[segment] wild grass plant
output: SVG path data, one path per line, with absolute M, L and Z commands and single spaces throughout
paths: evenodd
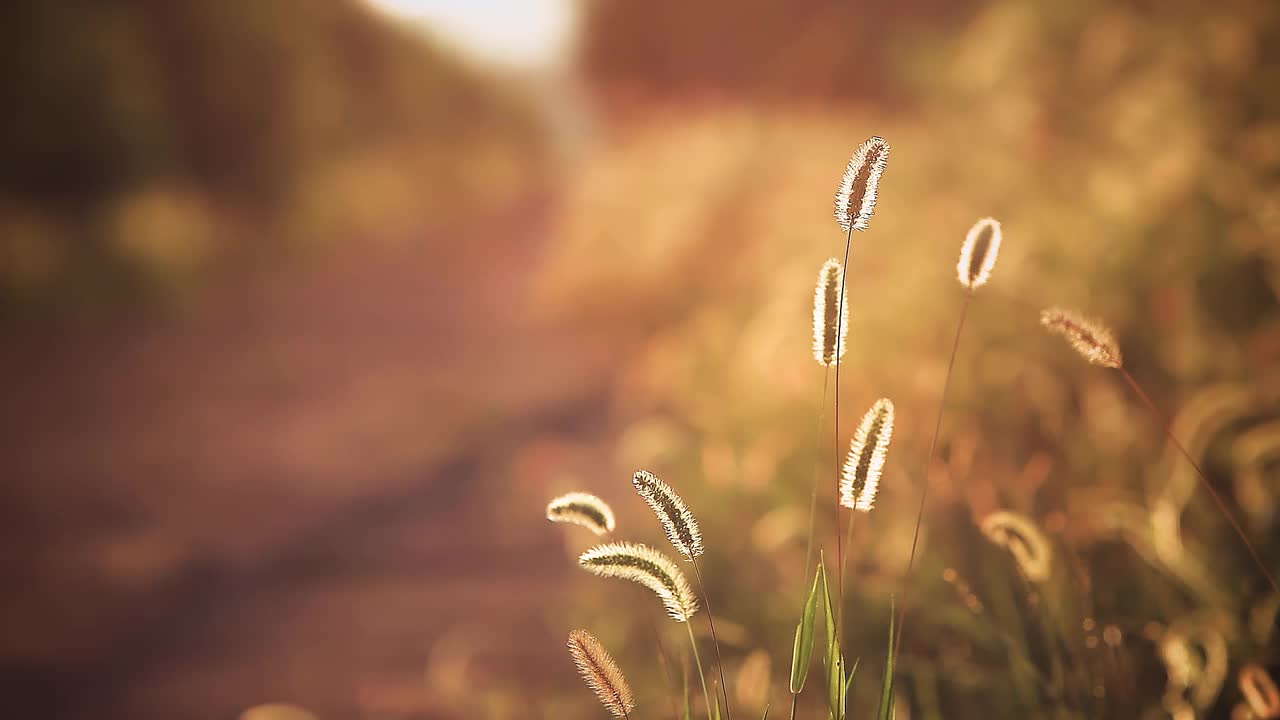
M 813 356 L 823 371 L 822 402 L 816 418 L 821 437 L 828 406 L 834 457 L 828 467 L 822 447 L 815 447 L 803 569 L 791 574 L 804 580 L 794 591 L 800 606 L 794 630 L 785 702 L 769 694 L 775 688 L 764 678 L 765 718 L 773 707 L 788 705 L 791 719 L 799 717 L 817 640 L 823 679 L 807 712 L 837 720 L 852 717 L 894 718 L 901 698 L 930 717 L 941 717 L 941 700 L 932 694 L 927 669 L 904 659 L 901 642 L 912 619 L 909 600 L 917 583 L 916 562 L 947 403 L 961 338 L 977 291 L 992 280 L 1004 233 L 1001 222 L 989 217 L 974 222 L 962 241 L 955 274 L 963 292 L 923 464 L 918 475 L 919 497 L 910 534 L 874 539 L 911 548 L 883 602 L 889 611 L 881 616 L 856 615 L 857 630 L 846 627 L 846 583 L 859 581 L 857 564 L 849 576 L 848 559 L 854 545 L 854 517 L 873 510 L 889 464 L 889 447 L 896 426 L 913 435 L 923 426 L 915 417 L 899 422 L 893 401 L 876 399 L 848 439 L 841 430 L 841 367 L 847 348 L 860 342 L 856 332 L 850 342 L 850 315 L 858 312 L 847 285 L 854 231 L 869 231 L 890 149 L 885 140 L 874 136 L 856 149 L 837 188 L 835 216 L 844 236 L 843 261 L 833 257 L 821 265 L 813 297 Z M 1169 678 L 1167 694 L 1158 703 L 1176 717 L 1206 709 L 1224 688 L 1229 666 L 1224 635 L 1213 621 L 1098 625 L 1085 584 L 1091 581 L 1071 548 L 1054 540 L 1035 516 L 997 505 L 971 523 L 971 534 L 954 540 L 962 546 L 979 537 L 990 550 L 965 572 L 949 567 L 941 574 L 964 608 L 929 609 L 950 618 L 948 626 L 966 636 L 968 652 L 1002 658 L 1007 664 L 1011 702 L 1019 717 L 1119 717 L 1149 706 L 1133 685 L 1131 636 L 1148 640 Z M 705 537 L 692 509 L 670 485 L 646 470 L 635 471 L 632 486 L 656 516 L 669 544 L 694 573 L 696 594 L 677 562 L 652 547 L 623 542 L 598 546 L 582 554 L 579 565 L 596 575 L 633 580 L 659 596 L 671 619 L 684 624 L 707 718 L 732 717 L 731 684 L 699 559 L 723 549 L 741 562 L 739 537 Z M 1115 370 L 1189 466 L 1249 552 L 1260 577 L 1280 596 L 1270 570 L 1245 530 L 1142 387 L 1124 368 L 1119 344 L 1105 325 L 1057 308 L 1042 312 L 1040 324 L 1065 338 L 1092 364 Z M 1280 698 L 1264 667 L 1250 664 L 1237 673 L 1245 710 L 1254 718 L 1280 717 Z M 553 501 L 547 517 L 577 523 L 598 532 L 613 530 L 612 511 L 565 505 L 570 494 Z M 870 632 L 887 637 L 878 678 L 865 679 L 872 670 L 845 653 L 850 634 Z M 691 619 L 703 608 L 716 664 L 709 684 Z M 850 706 L 855 676 L 876 689 L 875 708 Z M 619 693 L 582 671 L 607 709 L 623 708 Z M 831 523 L 820 523 L 817 511 L 822 497 L 831 497 Z M 1007 295 L 998 298 L 1034 320 L 1025 300 Z M 718 596 L 717 602 L 733 618 L 740 595 Z M 693 717 L 687 691 L 671 704 Z M 1130 686 L 1106 681 L 1114 672 L 1129 678 Z M 836 550 L 832 569 L 825 566 L 828 542 Z M 651 712 L 660 717 L 662 703 L 654 700 Z M 822 490 L 824 478 L 833 478 L 826 495 Z

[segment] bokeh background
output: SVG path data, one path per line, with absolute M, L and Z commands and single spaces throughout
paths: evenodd
M 805 521 L 816 453 L 829 477 L 831 411 L 817 432 L 823 373 L 809 355 L 811 289 L 819 266 L 844 244 L 829 204 L 847 155 L 872 133 L 894 146 L 871 230 L 856 237 L 850 262 L 851 340 L 842 375 L 841 438 L 877 396 L 894 398 L 899 422 L 877 509 L 858 523 L 852 554 L 849 654 L 863 657 L 851 703 L 858 717 L 874 708 L 891 594 L 901 591 L 917 496 L 927 477 L 934 487 L 899 671 L 899 717 L 1247 717 L 1234 677 L 1249 662 L 1277 669 L 1276 598 L 1152 419 L 1112 373 L 1088 366 L 1035 324 L 1039 306 L 1069 304 L 1105 318 L 1118 334 L 1130 369 L 1163 409 L 1276 572 L 1280 562 L 1280 6 L 1266 0 L 1114 2 L 720 0 L 674 4 L 592 0 L 266 0 L 16 0 L 0 8 L 0 158 L 0 583 L 0 703 L 16 718 L 232 718 L 260 703 L 294 703 L 321 718 L 602 718 L 562 647 L 569 629 L 587 627 L 611 648 L 641 695 L 642 717 L 672 717 L 670 675 L 655 653 L 655 633 L 676 657 L 680 633 L 638 587 L 583 577 L 573 560 L 594 538 L 542 519 L 545 502 L 560 491 L 587 489 L 614 503 L 621 538 L 661 543 L 660 528 L 628 484 L 637 466 L 658 472 L 689 499 L 707 534 L 706 570 L 738 716 L 781 711 L 803 571 Z M 952 271 L 964 231 L 986 214 L 1004 221 L 1005 246 L 993 279 L 971 306 L 935 460 L 925 458 L 961 296 Z M 993 509 L 1015 510 L 1039 525 L 1053 547 L 1053 577 L 1032 588 L 975 527 Z M 830 505 L 821 504 L 818 532 L 831 546 Z M 806 717 L 822 717 L 815 691 L 800 704 Z

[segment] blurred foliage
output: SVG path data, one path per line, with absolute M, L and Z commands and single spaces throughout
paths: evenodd
M 706 80 L 741 54 L 679 39 L 721 37 L 752 21 L 777 30 L 770 38 L 804 37 L 805 27 L 864 32 L 841 8 L 742 20 L 722 4 L 674 13 L 701 21 L 681 31 L 633 6 L 607 3 L 588 24 L 586 71 L 605 95 L 641 85 L 648 109 L 636 105 L 595 152 L 566 199 L 560 240 L 542 278 L 541 307 L 629 343 L 611 414 L 620 430 L 613 457 L 577 469 L 618 510 L 620 537 L 660 543 L 662 538 L 624 482 L 637 466 L 656 472 L 687 497 L 706 530 L 711 594 L 727 626 L 729 673 L 785 667 L 800 598 L 808 495 L 816 447 L 825 489 L 833 480 L 830 417 L 816 436 L 822 374 L 809 355 L 810 302 L 818 268 L 845 240 L 830 214 L 830 199 L 848 152 L 873 133 L 893 146 L 872 228 L 854 239 L 849 269 L 852 334 L 842 376 L 839 453 L 861 413 L 882 394 L 898 403 L 898 427 L 876 511 L 857 520 L 853 582 L 851 646 L 874 677 L 890 593 L 900 588 L 918 496 L 926 475 L 934 488 L 901 664 L 900 694 L 924 717 L 1138 717 L 1227 716 L 1241 700 L 1233 675 L 1244 663 L 1280 664 L 1273 632 L 1275 604 L 1240 544 L 1151 418 L 1113 374 L 1091 368 L 1036 326 L 1039 307 L 1060 302 L 1102 317 L 1117 331 L 1131 371 L 1176 419 L 1174 428 L 1243 518 L 1270 567 L 1280 564 L 1275 498 L 1280 486 L 1280 127 L 1280 7 L 1248 0 L 1211 4 L 1020 3 L 996 0 L 955 28 L 918 24 L 883 49 L 895 61 L 871 68 L 904 104 L 776 105 L 734 83 Z M 923 464 L 962 294 L 952 275 L 961 239 L 972 222 L 988 214 L 1003 220 L 1006 242 L 993 279 L 970 308 L 935 463 Z M 575 583 L 572 625 L 610 632 L 623 667 L 649 669 L 650 696 L 661 695 L 647 626 L 619 629 L 622 589 L 584 578 Z M 1012 509 L 1040 525 L 1059 557 L 1052 577 L 1038 588 L 1021 580 L 1008 554 L 984 541 L 976 524 L 996 509 Z M 687 111 L 688 85 L 701 82 L 730 98 Z M 646 56 L 669 39 L 686 66 Z M 785 674 L 774 672 L 769 687 L 775 710 L 786 699 Z M 818 527 L 831 550 L 831 502 L 823 500 Z M 850 704 L 870 712 L 874 682 L 865 682 Z M 814 61 L 815 78 L 843 65 Z
M 892 73 L 895 45 L 902 33 L 928 28 L 947 29 L 975 12 L 980 3 L 913 0 L 891 3 L 859 3 L 828 0 L 744 0 L 732 3 L 716 2 L 682 3 L 656 11 L 644 4 L 607 0 L 590 5 L 578 57 L 584 79 L 607 110 L 636 111 L 655 101 L 669 103 L 674 99 L 696 103 L 738 102 L 791 103 L 818 100 L 898 102 L 909 98 Z
M 0 65 L 0 91 L 12 104 L 0 128 L 0 305 L 8 313 L 85 308 L 157 292 L 163 297 L 187 289 L 207 275 L 288 250 L 448 226 L 526 191 L 542 161 L 543 131 L 528 100 L 354 2 L 287 0 L 259 3 L 58 0 L 18 0 L 0 9 L 0 38 L 11 59 Z

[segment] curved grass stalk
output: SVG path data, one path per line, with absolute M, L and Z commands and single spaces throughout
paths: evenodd
M 1221 512 L 1245 546 L 1255 564 L 1275 593 L 1280 594 L 1280 587 L 1272 574 L 1267 567 L 1243 528 L 1231 512 L 1222 497 L 1213 487 L 1197 462 L 1173 433 L 1171 424 L 1164 414 L 1160 411 L 1148 395 L 1127 370 L 1122 366 L 1115 366 L 1117 370 L 1130 388 L 1138 397 L 1159 423 L 1167 438 L 1194 470 L 1201 484 L 1211 497 Z

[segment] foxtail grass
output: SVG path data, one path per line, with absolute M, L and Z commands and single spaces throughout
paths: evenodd
M 845 309 L 847 272 L 853 230 L 865 231 L 869 226 L 877 202 L 880 182 L 887 165 L 890 145 L 880 136 L 873 136 L 860 145 L 852 155 L 837 187 L 834 206 L 834 217 L 846 234 L 837 307 L 837 322 L 838 336 L 844 339 L 844 326 L 847 322 Z M 839 408 L 841 356 L 837 354 L 834 361 L 835 373 L 834 407 L 833 412 L 834 458 L 836 482 L 833 531 L 837 550 L 837 563 L 843 568 L 844 551 L 840 534 L 839 474 L 840 422 Z M 841 582 L 838 593 L 839 607 L 843 609 L 843 586 Z
M 842 469 L 840 488 L 841 505 L 847 508 L 868 513 L 873 507 L 894 427 L 895 409 L 892 401 L 887 398 L 881 398 L 865 413 L 853 437 L 848 455 Z
M 630 718 L 630 712 L 636 707 L 633 693 L 623 674 L 611 656 L 594 636 L 584 630 L 575 630 L 569 634 L 568 648 L 579 673 L 606 709 L 615 717 Z
M 1031 582 L 1042 582 L 1048 579 L 1052 570 L 1052 558 L 1048 541 L 1035 523 L 1020 514 L 1004 510 L 993 512 L 984 517 L 979 526 L 982 533 L 991 543 L 1008 551 L 1022 576 Z
M 633 484 L 638 493 L 654 511 L 673 547 L 690 562 L 705 552 L 701 531 L 698 522 L 683 500 L 670 486 L 648 471 L 638 469 L 633 476 Z
M 1156 421 L 1169 441 L 1194 471 L 1201 484 L 1245 546 L 1254 563 L 1274 592 L 1280 595 L 1280 587 L 1240 523 L 1230 510 L 1225 501 L 1209 481 L 1198 463 L 1173 432 L 1172 424 L 1147 393 L 1123 365 L 1123 357 L 1113 332 L 1098 320 L 1087 318 L 1076 312 L 1054 307 L 1041 312 L 1041 324 L 1051 332 L 1064 337 L 1073 348 L 1091 364 L 1116 370 Z
M 845 337 L 847 333 L 848 310 L 843 297 L 843 267 L 837 259 L 831 257 L 820 269 L 815 289 L 813 323 L 814 351 L 815 360 L 823 367 L 829 367 L 845 354 Z
M 868 512 L 873 508 L 894 427 L 895 409 L 892 401 L 887 398 L 881 398 L 864 414 L 852 439 L 847 457 L 841 471 L 840 490 L 840 505 L 853 511 Z M 848 517 L 845 546 L 849 546 L 852 540 L 855 512 L 850 512 Z M 847 560 L 847 553 L 842 559 L 839 580 L 842 598 Z M 837 613 L 837 626 L 842 627 L 843 602 Z
M 585 527 L 599 536 L 607 535 L 615 529 L 616 523 L 613 511 L 608 504 L 596 496 L 582 492 L 571 492 L 557 497 L 550 501 L 546 509 L 546 518 L 553 522 L 574 524 Z
M 629 580 L 650 589 L 662 602 L 669 616 L 686 627 L 707 706 L 708 718 L 713 718 L 712 703 L 696 642 L 689 621 L 698 609 L 698 602 L 686 578 L 674 561 L 662 553 L 643 544 L 620 542 L 593 547 L 579 556 L 579 566 L 598 576 Z
M 595 546 L 582 553 L 579 558 L 579 565 L 589 572 L 601 577 L 625 579 L 639 584 L 651 590 L 662 602 L 669 616 L 677 622 L 687 623 L 698 610 L 698 602 L 686 578 L 674 561 L 662 553 L 646 545 L 626 542 L 618 542 Z
M 990 279 L 1002 241 L 1002 227 L 996 219 L 988 217 L 977 221 L 966 234 L 957 264 L 957 279 L 965 290 L 945 374 L 923 472 L 923 481 L 905 576 L 907 583 L 904 588 L 898 621 L 898 636 L 895 642 L 894 653 L 899 654 L 910 599 L 911 577 L 930 487 L 929 474 L 939 439 L 943 414 L 969 307 L 976 291 Z
M 1098 320 L 1086 317 L 1076 312 L 1058 307 L 1052 307 L 1041 312 L 1040 322 L 1047 330 L 1062 337 L 1083 357 L 1091 364 L 1114 369 L 1122 369 L 1123 358 L 1117 342 L 1112 332 Z
M 822 391 L 818 404 L 817 425 L 815 432 L 814 463 L 809 511 L 806 536 L 805 567 L 806 577 L 813 558 L 813 543 L 819 478 L 821 431 L 825 417 L 826 397 L 830 379 L 830 366 L 839 362 L 845 353 L 848 316 L 844 290 L 844 270 L 839 260 L 831 258 L 820 268 L 814 294 L 813 319 L 813 348 L 815 360 L 824 368 Z
M 837 221 L 846 232 L 867 229 L 877 201 L 879 183 L 885 169 L 890 148 L 885 140 L 877 136 L 873 136 L 860 145 L 853 153 L 842 176 L 836 192 L 834 214 Z
M 707 609 L 707 618 L 716 654 L 717 670 L 726 716 L 732 718 L 727 695 L 727 685 L 720 647 L 714 624 L 713 615 L 705 585 L 696 558 L 704 553 L 705 549 L 699 524 L 685 502 L 670 486 L 648 471 L 638 469 L 633 476 L 633 484 L 638 493 L 654 511 L 673 547 L 691 563 L 702 600 Z

